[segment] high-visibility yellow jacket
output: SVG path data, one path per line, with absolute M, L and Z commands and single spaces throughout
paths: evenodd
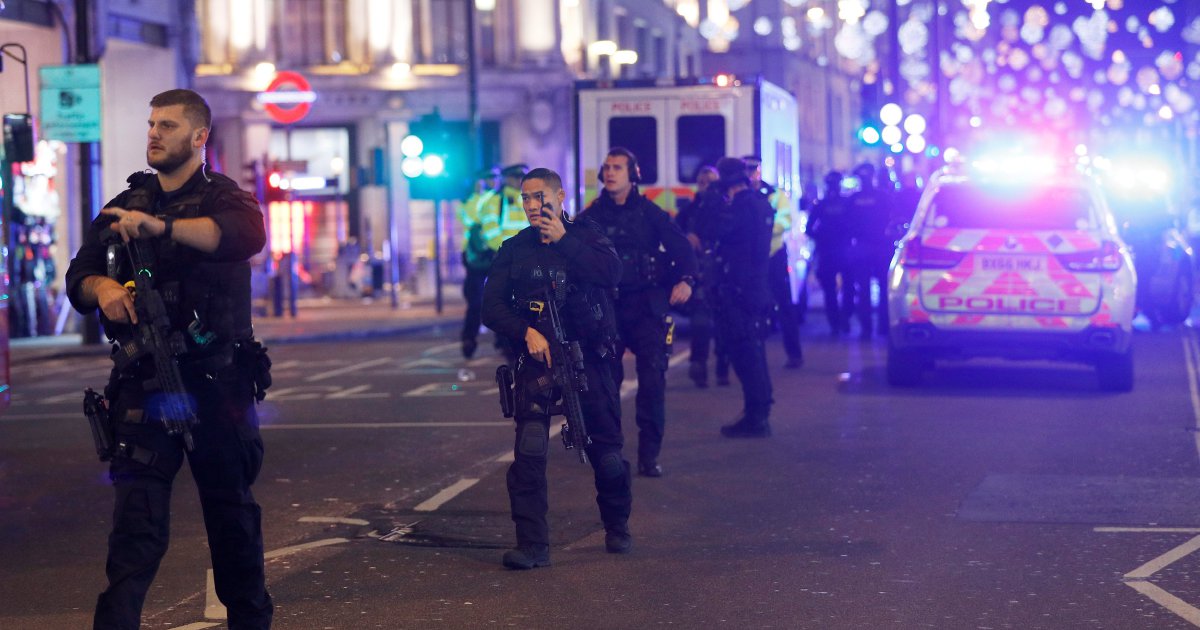
M 783 247 L 783 240 L 785 235 L 792 228 L 791 201 L 790 197 L 784 190 L 774 189 L 768 196 L 768 201 L 775 210 L 771 243 L 769 252 L 772 256 Z
M 522 206 L 520 196 L 520 190 L 514 187 L 505 185 L 499 193 L 494 193 L 480 203 L 479 209 L 483 235 L 491 248 L 498 251 L 502 243 L 516 234 L 529 225 Z
M 467 237 L 472 227 L 481 222 L 481 214 L 482 208 L 488 198 L 496 193 L 492 190 L 486 190 L 472 194 L 457 206 L 457 217 L 463 234 L 462 245 L 465 252 L 469 241 Z

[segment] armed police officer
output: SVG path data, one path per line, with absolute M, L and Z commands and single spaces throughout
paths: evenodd
M 636 156 L 624 147 L 615 147 L 607 153 L 600 175 L 603 185 L 600 195 L 580 216 L 597 223 L 614 245 L 622 263 L 622 272 L 615 305 L 620 342 L 617 348 L 614 365 L 617 384 L 622 382 L 624 371 L 621 359 L 627 347 L 635 354 L 638 385 L 636 400 L 636 423 L 639 429 L 638 473 L 645 476 L 660 477 L 663 471 L 657 460 L 661 450 L 665 425 L 665 378 L 670 350 L 667 339 L 673 332 L 668 316 L 669 306 L 688 302 L 695 284 L 696 257 L 688 240 L 666 212 L 640 194 L 637 187 L 640 177 Z
M 771 436 L 769 416 L 772 401 L 772 387 L 765 357 L 763 340 L 770 301 L 767 279 L 768 258 L 774 214 L 765 197 L 751 187 L 744 161 L 733 156 L 720 159 L 717 166 L 721 179 L 700 198 L 696 211 L 696 231 L 703 241 L 710 244 L 716 258 L 713 282 L 716 330 L 742 387 L 744 402 L 743 412 L 734 423 L 721 427 L 721 435 L 732 438 Z
M 609 553 L 627 553 L 632 545 L 628 524 L 632 501 L 629 464 L 623 459 L 619 391 L 611 375 L 616 333 L 609 295 L 621 278 L 621 263 L 610 241 L 589 221 L 567 222 L 561 208 L 565 197 L 559 174 L 540 167 L 526 174 L 521 185 L 521 197 L 529 226 L 502 245 L 491 268 L 484 293 L 483 322 L 521 350 L 516 363 L 514 417 L 516 421 L 514 460 L 507 471 L 507 484 L 518 546 L 504 554 L 503 565 L 518 570 L 550 565 L 546 468 L 550 415 L 562 394 L 553 381 L 550 343 L 555 342 L 551 312 L 546 303 L 562 294 L 562 324 L 566 338 L 579 344 L 587 390 L 578 392 L 590 442 L 585 451 L 594 471 L 597 502 L 606 533 L 605 546 Z
M 837 171 L 831 171 L 823 178 L 826 188 L 824 196 L 815 204 L 806 227 L 806 234 L 815 241 L 816 274 L 824 296 L 825 310 L 832 335 L 836 337 L 849 331 L 849 323 L 854 307 L 854 280 L 852 276 L 851 256 L 854 228 L 847 198 L 842 195 L 843 175 Z
M 893 183 L 887 170 L 880 171 L 877 182 L 875 167 L 869 163 L 862 163 L 853 170 L 860 181 L 860 190 L 850 197 L 848 203 L 854 237 L 854 244 L 851 250 L 852 265 L 854 269 L 856 305 L 862 339 L 871 338 L 874 329 L 880 335 L 888 334 L 887 293 L 887 275 L 891 259 L 895 251 L 895 239 L 891 231 Z M 872 280 L 878 285 L 879 301 L 873 305 Z
M 751 187 L 763 195 L 774 212 L 772 235 L 769 251 L 768 284 L 772 299 L 775 322 L 780 330 L 787 359 L 783 366 L 789 370 L 803 366 L 803 354 L 800 339 L 800 327 L 797 317 L 797 309 L 792 297 L 788 250 L 784 240 L 792 226 L 791 198 L 786 190 L 776 188 L 762 179 L 761 159 L 756 156 L 744 156 Z
M 136 173 L 129 178 L 130 187 L 111 201 L 86 231 L 83 242 L 65 277 L 71 305 L 84 314 L 98 308 L 107 334 L 114 341 L 112 378 L 105 389 L 112 450 L 107 452 L 116 499 L 106 567 L 108 587 L 98 598 L 94 619 L 95 628 L 138 628 L 144 599 L 168 546 L 170 497 L 173 480 L 186 456 L 199 492 L 218 597 L 228 610 L 229 628 L 269 628 L 274 607 L 265 586 L 261 511 L 249 489 L 261 469 L 263 450 L 254 403 L 265 380 L 265 352 L 252 340 L 249 260 L 266 244 L 263 218 L 256 200 L 227 177 L 204 170 L 204 149 L 211 123 L 211 111 L 202 97 L 189 90 L 169 90 L 151 99 L 146 160 L 158 173 Z M 183 343 L 185 351 L 172 357 L 150 354 L 148 327 Z M 180 403 L 192 405 L 197 423 L 180 433 L 174 411 Z M 146 308 L 147 295 L 133 295 L 128 288 L 136 273 L 139 294 L 150 289 L 166 308 Z M 177 374 L 185 392 L 171 392 L 160 386 Z

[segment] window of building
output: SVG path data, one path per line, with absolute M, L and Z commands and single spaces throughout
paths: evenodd
M 278 42 L 279 57 L 284 66 L 304 67 L 327 63 L 324 34 L 325 14 L 322 0 L 293 0 L 280 15 Z
M 466 29 L 467 23 L 466 4 L 458 0 L 420 0 L 415 22 L 420 25 L 419 58 L 420 63 L 443 64 L 464 64 L 468 62 Z
M 626 147 L 637 156 L 642 184 L 653 184 L 658 182 L 657 163 L 657 120 L 649 115 L 639 117 L 614 117 L 609 120 L 608 127 L 609 147 Z
M 694 183 L 700 168 L 705 165 L 714 166 L 718 160 L 726 154 L 725 133 L 725 118 L 720 115 L 690 115 L 678 117 L 676 124 L 676 128 L 678 162 L 677 166 L 679 181 L 686 183 Z
M 654 44 L 653 48 L 654 54 L 654 73 L 655 77 L 660 78 L 669 76 L 667 65 L 667 55 L 666 40 L 663 35 L 659 34 L 653 37 Z

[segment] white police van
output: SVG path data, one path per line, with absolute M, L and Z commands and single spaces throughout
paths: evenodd
M 703 165 L 713 165 L 723 156 L 760 155 L 763 181 L 789 194 L 792 208 L 792 229 L 787 243 L 793 262 L 793 285 L 807 274 L 795 271 L 805 264 L 810 251 L 803 233 L 807 215 L 797 208 L 800 195 L 799 156 L 799 115 L 796 99 L 784 89 L 760 78 L 743 80 L 726 74 L 710 78 L 680 79 L 668 82 L 650 80 L 582 81 L 575 84 L 575 208 L 585 208 L 599 193 L 599 170 L 610 147 L 624 146 L 637 156 L 641 174 L 640 193 L 674 216 L 683 201 L 694 197 L 697 172 Z

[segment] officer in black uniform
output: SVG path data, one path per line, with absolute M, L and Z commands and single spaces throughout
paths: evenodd
M 849 322 L 854 306 L 854 281 L 851 274 L 851 249 L 854 231 L 847 198 L 842 195 L 843 175 L 837 171 L 830 171 L 824 178 L 826 188 L 824 196 L 815 204 L 806 226 L 806 234 L 815 241 L 816 274 L 824 295 L 825 309 L 832 336 L 839 336 L 849 330 Z
M 158 173 L 137 173 L 129 178 L 130 188 L 113 199 L 85 233 L 84 240 L 65 277 L 71 305 L 83 313 L 99 308 L 106 334 L 115 341 L 113 375 L 105 391 L 115 423 L 115 443 L 122 445 L 109 468 L 116 498 L 106 569 L 109 587 L 99 596 L 94 619 L 95 628 L 138 628 L 144 599 L 168 546 L 170 497 L 173 480 L 186 456 L 199 492 L 210 549 L 217 595 L 228 610 L 229 628 L 269 628 L 274 605 L 265 587 L 261 511 L 249 489 L 261 469 L 263 450 L 254 403 L 267 366 L 262 348 L 252 341 L 249 260 L 266 244 L 263 218 L 256 200 L 229 178 L 204 170 L 204 146 L 209 134 L 212 113 L 202 97 L 189 90 L 170 90 L 152 98 L 146 160 Z M 195 446 L 188 452 L 178 433 L 169 435 L 163 421 L 162 397 L 144 384 L 156 375 L 154 362 L 145 357 L 124 362 L 119 359 L 137 346 L 131 325 L 138 317 L 131 294 L 123 285 L 133 277 L 130 265 L 117 265 L 111 278 L 105 254 L 113 250 L 116 263 L 126 256 L 123 250 L 135 244 L 150 268 L 149 272 L 168 309 L 172 329 L 187 330 L 187 352 L 178 360 L 184 387 L 193 398 L 199 422 L 191 430 Z
M 640 194 L 637 187 L 640 177 L 636 156 L 624 147 L 614 147 L 606 155 L 600 178 L 604 187 L 599 196 L 580 216 L 598 224 L 614 245 L 622 261 L 622 273 L 615 306 L 620 340 L 614 362 L 615 379 L 621 384 L 624 374 L 622 359 L 626 347 L 635 354 L 638 383 L 636 398 L 636 422 L 639 429 L 638 471 L 642 476 L 659 477 L 664 473 L 657 460 L 661 450 L 665 423 L 665 379 L 670 350 L 667 338 L 674 333 L 668 314 L 669 306 L 687 302 L 695 285 L 696 259 L 691 244 L 666 212 Z
M 716 164 L 721 180 L 702 196 L 696 209 L 697 232 L 705 242 L 711 243 L 716 259 L 714 283 L 716 330 L 723 343 L 743 389 L 744 407 L 741 415 L 734 423 L 721 427 L 721 435 L 733 438 L 770 436 L 769 414 L 772 401 L 772 387 L 765 357 L 763 341 L 771 298 L 767 283 L 769 252 L 774 213 L 764 196 L 750 187 L 744 161 L 727 156 Z
M 585 451 L 594 470 L 598 506 L 606 532 L 605 547 L 609 553 L 627 553 L 632 544 L 627 522 L 632 504 L 630 468 L 622 455 L 619 391 L 611 373 L 616 334 L 609 295 L 620 279 L 621 263 L 609 240 L 590 221 L 567 222 L 561 209 L 565 196 L 558 173 L 541 167 L 525 174 L 521 187 L 522 203 L 530 226 L 502 244 L 485 285 L 483 319 L 486 326 L 510 339 L 521 350 L 516 369 L 516 431 L 513 463 L 508 467 L 507 484 L 518 546 L 504 554 L 503 565 L 518 570 L 550 565 L 546 467 L 550 416 L 547 410 L 559 396 L 550 378 L 550 325 L 544 304 L 550 280 L 563 274 L 568 288 L 561 310 L 567 338 L 580 342 L 588 389 L 579 396 L 591 442 Z
M 895 240 L 891 233 L 892 195 L 890 174 L 886 170 L 880 172 L 879 182 L 884 183 L 887 187 L 877 185 L 875 167 L 867 162 L 856 167 L 854 173 L 861 181 L 860 190 L 850 197 L 848 203 L 854 234 L 854 245 L 851 252 L 854 269 L 856 304 L 861 337 L 865 339 L 872 337 L 874 320 L 874 328 L 880 336 L 888 334 L 887 295 L 887 272 L 895 250 Z M 879 299 L 877 304 L 872 303 L 872 280 L 879 286 Z
M 708 388 L 707 363 L 711 347 L 716 359 L 718 384 L 728 385 L 728 360 L 723 348 L 718 344 L 714 344 L 712 313 L 709 296 L 711 290 L 707 285 L 705 274 L 711 275 L 707 270 L 712 267 L 711 253 L 693 229 L 693 213 L 699 199 L 708 187 L 720 179 L 715 167 L 706 165 L 700 168 L 696 176 L 696 195 L 690 199 L 684 199 L 675 218 L 676 223 L 685 234 L 697 258 L 698 269 L 696 286 L 692 296 L 686 304 L 685 314 L 689 316 L 690 357 L 689 376 L 698 388 Z

